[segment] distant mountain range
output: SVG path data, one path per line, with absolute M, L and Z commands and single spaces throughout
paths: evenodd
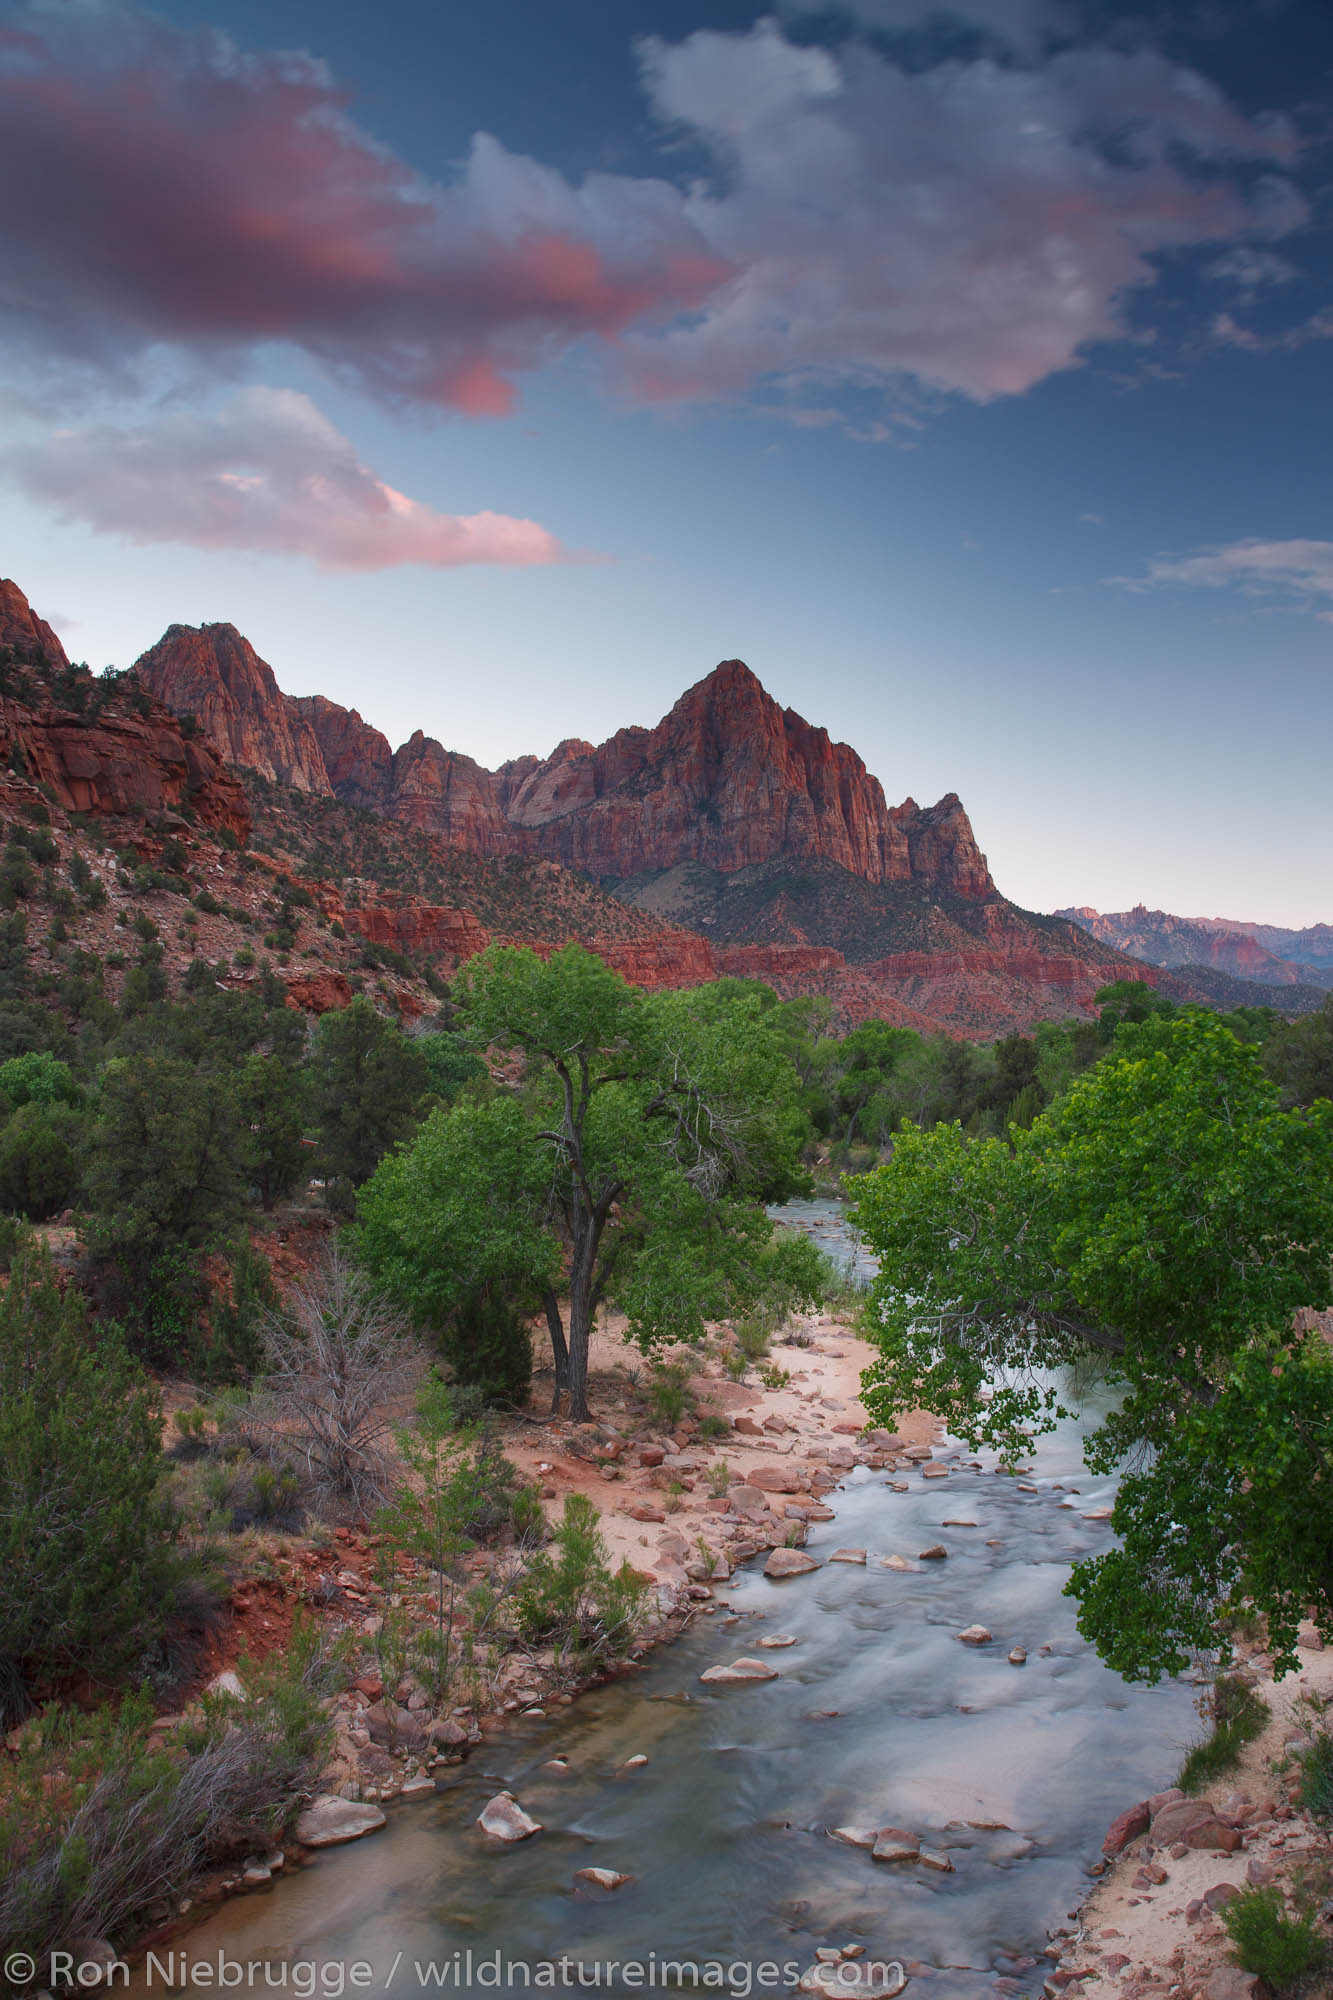
M 1139 905 L 1124 913 L 1100 913 L 1088 907 L 1071 907 L 1055 914 L 1084 928 L 1088 934 L 1147 963 L 1166 968 L 1198 985 L 1212 1004 L 1227 1004 L 1228 986 L 1219 986 L 1219 979 L 1264 989 L 1271 997 L 1262 1002 L 1290 1011 L 1307 1011 L 1322 1003 L 1325 993 L 1333 989 L 1333 926 L 1319 925 L 1300 931 L 1224 919 L 1190 919 Z

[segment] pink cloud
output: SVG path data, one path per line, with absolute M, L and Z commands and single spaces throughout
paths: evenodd
M 326 569 L 371 571 L 411 564 L 446 568 L 472 564 L 543 565 L 576 559 L 538 522 L 489 512 L 446 515 L 395 490 L 360 462 L 350 444 L 307 397 L 294 391 L 250 387 L 210 417 L 172 413 L 151 426 L 128 430 L 106 426 L 59 432 L 39 443 L 12 449 L 0 463 L 30 499 L 54 508 L 66 519 L 140 543 L 180 543 L 196 547 L 304 555 Z
M 510 407 L 509 378 L 585 336 L 615 338 L 627 325 L 696 305 L 726 272 L 685 220 L 679 195 L 662 183 L 591 178 L 580 187 L 478 135 L 457 186 L 434 186 L 354 125 L 323 67 L 308 56 L 243 53 L 219 36 L 192 38 L 124 4 L 29 7 L 24 31 L 0 43 L 0 215 L 8 311 L 34 347 L 101 364 L 134 362 L 159 342 L 220 351 L 286 339 L 376 391 L 493 414 Z

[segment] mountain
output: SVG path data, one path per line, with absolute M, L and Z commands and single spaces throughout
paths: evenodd
M 357 714 L 321 697 L 294 699 L 281 694 L 271 670 L 232 625 L 172 626 L 134 668 L 148 687 L 178 713 L 194 713 L 222 755 L 299 789 L 325 793 L 434 833 L 475 853 L 539 855 L 598 878 L 620 879 L 690 863 L 726 873 L 776 860 L 828 862 L 872 883 L 920 883 L 975 901 L 995 895 L 994 887 L 962 806 L 954 794 L 923 811 L 912 799 L 889 809 L 882 788 L 853 750 L 773 701 L 744 662 L 726 661 L 684 694 L 656 728 L 627 727 L 599 746 L 569 738 L 545 758 L 522 757 L 493 772 L 417 730 L 397 752 Z
M 1228 919 L 1195 919 L 1206 928 L 1244 932 L 1279 957 L 1302 966 L 1333 970 L 1333 925 L 1319 924 L 1298 930 L 1259 923 Z
M 147 686 L 179 712 L 195 714 L 221 753 L 250 769 L 416 829 L 474 856 L 550 860 L 596 881 L 634 908 L 708 940 L 718 972 L 744 966 L 784 991 L 824 992 L 842 1019 L 926 1017 L 957 1032 L 983 1035 L 1087 1010 L 1101 984 L 1144 969 L 1068 922 L 1020 910 L 999 893 L 957 795 L 923 808 L 910 798 L 894 807 L 855 751 L 773 700 L 743 661 L 727 660 L 686 691 L 656 727 L 625 727 L 599 746 L 568 738 L 546 757 L 524 756 L 492 771 L 418 730 L 397 750 L 356 712 L 320 696 L 290 698 L 234 627 L 173 627 L 135 665 Z
M 1125 913 L 1105 914 L 1084 906 L 1058 912 L 1102 942 L 1148 962 L 1175 970 L 1201 968 L 1277 989 L 1288 988 L 1333 989 L 1333 967 L 1321 966 L 1317 957 L 1304 962 L 1281 957 L 1258 938 L 1257 928 L 1230 924 L 1218 919 L 1185 919 L 1140 905 Z M 1321 926 L 1311 933 L 1288 933 L 1265 927 L 1271 936 L 1315 938 L 1330 927 Z

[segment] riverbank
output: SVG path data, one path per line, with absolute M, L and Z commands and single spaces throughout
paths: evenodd
M 1048 1989 L 1094 2000 L 1259 2000 L 1266 1988 L 1235 1964 L 1221 1913 L 1232 1896 L 1250 1886 L 1275 1884 L 1288 1893 L 1302 1872 L 1323 1871 L 1322 1899 L 1333 1895 L 1333 1850 L 1327 1830 L 1300 1809 L 1292 1758 L 1311 1743 L 1321 1704 L 1333 1701 L 1333 1650 L 1324 1650 L 1312 1628 L 1303 1628 L 1300 1670 L 1274 1683 L 1269 1657 L 1256 1646 L 1239 1648 L 1238 1671 L 1270 1709 L 1270 1721 L 1229 1772 L 1190 1797 L 1212 1809 L 1203 1817 L 1174 1785 L 1128 1809 L 1108 1836 L 1107 1869 L 1053 1949 L 1060 1953 Z M 1312 2000 L 1333 1992 L 1333 1975 L 1308 1989 Z

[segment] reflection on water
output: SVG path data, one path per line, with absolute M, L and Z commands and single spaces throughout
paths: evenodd
M 1133 1690 L 1101 1665 L 1075 1632 L 1074 1605 L 1060 1595 L 1071 1561 L 1104 1545 L 1106 1526 L 1082 1520 L 1112 1492 L 1083 1473 L 1077 1428 L 1067 1423 L 1033 1449 L 1032 1492 L 954 1452 L 947 1481 L 907 1475 L 909 1491 L 892 1493 L 883 1474 L 856 1472 L 833 1498 L 838 1519 L 811 1529 L 810 1553 L 864 1546 L 867 1567 L 838 1564 L 781 1584 L 740 1572 L 719 1609 L 641 1671 L 542 1721 L 526 1721 L 455 1769 L 435 1800 L 395 1807 L 383 1833 L 322 1855 L 270 1894 L 234 1902 L 183 1941 L 189 1955 L 284 1961 L 364 1961 L 374 1968 L 362 1992 L 418 1993 L 417 1961 L 438 1965 L 447 1992 L 497 1990 L 485 1975 L 467 1984 L 461 1952 L 539 1962 L 691 1959 L 809 1966 L 818 1945 L 862 1942 L 871 1957 L 918 1961 L 921 2000 L 975 2000 L 1019 1959 L 1036 1955 L 1077 1902 L 1107 1823 L 1126 1803 L 1165 1782 L 1193 1728 L 1189 1692 L 1179 1685 Z M 951 1855 L 953 1874 L 880 1864 L 829 1835 L 834 1826 L 908 1826 Z M 699 1672 L 781 1631 L 800 1643 L 765 1655 L 782 1677 L 760 1686 L 704 1689 Z M 498 1850 L 472 1824 L 483 1803 L 505 1785 L 548 1830 L 520 1846 Z M 574 1871 L 597 1864 L 636 1878 L 614 1895 L 577 1888 Z M 942 1540 L 950 1556 L 909 1573 L 887 1569 L 876 1558 L 917 1553 Z M 994 1643 L 972 1649 L 954 1635 L 982 1622 Z M 541 1770 L 555 1754 L 570 1760 L 564 1777 Z M 1020 1669 L 1005 1658 L 1015 1644 L 1029 1651 Z M 641 1752 L 649 1764 L 628 1774 L 620 1766 Z M 601 1990 L 632 1991 L 615 1975 Z M 1040 1990 L 1035 1968 L 1021 1986 Z

